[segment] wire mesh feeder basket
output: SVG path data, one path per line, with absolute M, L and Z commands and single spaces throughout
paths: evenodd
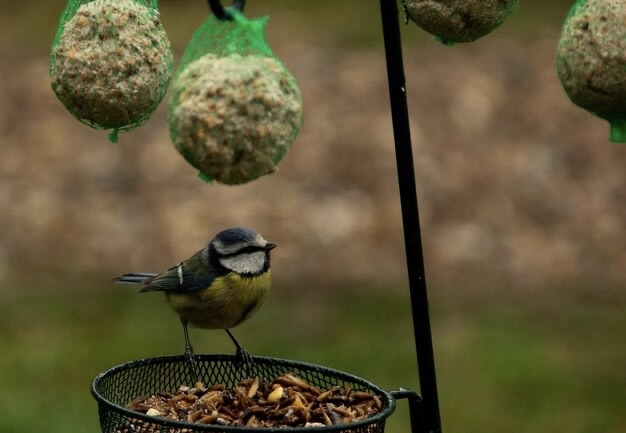
M 253 365 L 243 365 L 237 357 L 230 355 L 196 355 L 196 378 L 192 377 L 186 358 L 182 356 L 166 356 L 129 362 L 112 368 L 98 375 L 92 383 L 92 393 L 98 404 L 101 429 L 103 433 L 188 433 L 208 431 L 230 433 L 249 431 L 264 433 L 279 431 L 308 432 L 383 433 L 386 419 L 395 410 L 395 400 L 392 394 L 361 378 L 336 370 L 311 364 L 266 357 L 254 357 Z M 270 380 L 289 373 L 295 375 L 314 387 L 324 390 L 337 386 L 346 389 L 371 393 L 379 399 L 382 407 L 378 413 L 360 420 L 344 424 L 309 427 L 252 427 L 194 423 L 147 415 L 127 408 L 128 403 L 140 397 L 154 395 L 165 392 L 174 394 L 182 384 L 192 386 L 197 380 L 209 385 L 220 384 L 230 389 L 242 381 L 256 376 L 264 380 Z

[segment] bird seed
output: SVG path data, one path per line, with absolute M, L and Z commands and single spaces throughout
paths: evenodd
M 288 373 L 268 382 L 257 378 L 241 380 L 234 388 L 228 388 L 223 385 L 215 385 L 207 388 L 203 383 L 199 382 L 192 388 L 182 385 L 176 393 L 161 392 L 148 397 L 137 398 L 128 404 L 129 409 L 152 416 L 192 423 L 247 427 L 320 427 L 341 424 L 346 424 L 365 419 L 382 411 L 382 403 L 379 397 L 372 393 L 335 386 L 326 390 L 310 385 L 303 379 L 293 374 Z M 114 430 L 114 433 L 147 433 L 158 430 L 157 424 L 136 419 Z M 179 431 L 192 431 L 191 427 Z
M 274 171 L 293 142 L 302 122 L 302 108 L 300 92 L 294 77 L 276 58 L 262 56 L 233 54 L 222 57 L 208 54 L 190 63 L 173 82 L 173 98 L 170 109 L 170 132 L 177 149 L 202 173 L 212 179 L 225 184 L 242 184 Z
M 489 33 L 505 21 L 517 4 L 519 0 L 405 0 L 404 5 L 409 18 L 424 30 L 434 35 L 444 43 L 449 44 L 457 42 L 471 42 Z
M 611 122 L 616 121 L 626 122 L 626 76 L 623 69 L 626 64 L 626 3 L 620 0 L 588 0 L 577 2 L 573 7 L 563 27 L 557 53 L 557 71 L 562 84 L 572 102 Z
M 168 37 L 160 21 L 158 12 L 131 0 L 94 0 L 79 7 L 71 19 L 67 21 L 51 56 L 51 73 L 52 87 L 58 98 L 75 117 L 93 127 L 104 129 L 132 127 L 137 126 L 149 117 L 164 97 L 171 77 L 173 58 Z

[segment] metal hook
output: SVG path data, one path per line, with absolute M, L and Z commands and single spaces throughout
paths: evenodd
M 222 5 L 220 0 L 208 0 L 209 6 L 211 10 L 216 17 L 221 20 L 232 20 L 232 16 L 226 11 Z M 239 11 L 243 11 L 245 4 L 245 0 L 234 0 L 231 7 Z

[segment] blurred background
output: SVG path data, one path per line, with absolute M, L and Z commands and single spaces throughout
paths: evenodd
M 119 145 L 108 142 L 105 132 L 92 130 L 69 115 L 49 88 L 48 54 L 65 1 L 0 0 L 0 432 L 98 432 L 97 408 L 88 391 L 95 374 L 133 359 L 183 352 L 183 337 L 178 320 L 158 294 L 138 294 L 134 287 L 113 285 L 109 279 L 127 271 L 161 271 L 198 250 L 221 228 L 240 225 L 253 227 L 280 246 L 273 253 L 274 288 L 263 309 L 235 333 L 252 354 L 300 360 L 352 372 L 388 389 L 418 386 L 378 0 L 248 1 L 247 16 L 271 15 L 267 40 L 301 85 L 305 107 L 305 124 L 278 172 L 243 186 L 206 185 L 174 149 L 167 132 L 165 103 L 141 129 L 121 134 Z M 609 124 L 572 105 L 558 82 L 553 58 L 561 27 L 572 1 L 525 0 L 502 27 L 475 43 L 444 47 L 414 25 L 403 26 L 404 56 L 442 416 L 443 431 L 613 433 L 626 431 L 626 190 L 626 147 L 608 142 Z M 200 0 L 161 0 L 160 11 L 177 59 L 209 9 Z M 229 354 L 234 349 L 224 332 L 191 330 L 196 352 Z M 408 415 L 403 401 L 387 425 L 390 433 L 408 432 Z

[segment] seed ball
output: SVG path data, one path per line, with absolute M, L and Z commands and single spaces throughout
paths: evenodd
M 471 42 L 489 33 L 502 24 L 511 13 L 517 4 L 519 0 L 405 0 L 404 4 L 406 12 L 411 20 L 424 30 L 432 34 L 442 42 L 449 45 L 459 42 Z
M 558 75 L 565 90 L 572 102 L 611 123 L 611 140 L 615 142 L 626 142 L 626 48 L 626 2 L 619 0 L 588 0 L 577 2 L 571 10 L 564 24 L 558 45 L 556 62 Z
M 94 0 L 79 7 L 71 19 L 67 21 L 51 56 L 51 74 L 52 88 L 65 107 L 77 118 L 88 125 L 101 129 L 134 127 L 146 120 L 165 96 L 171 76 L 173 58 L 168 37 L 159 19 L 158 12 L 131 0 Z
M 242 184 L 273 172 L 293 142 L 302 123 L 302 108 L 300 91 L 294 78 L 286 68 L 275 58 L 252 55 L 244 56 L 233 54 L 223 57 L 207 54 L 187 66 L 173 82 L 169 114 L 170 133 L 178 151 L 209 180 L 214 180 L 226 184 Z

